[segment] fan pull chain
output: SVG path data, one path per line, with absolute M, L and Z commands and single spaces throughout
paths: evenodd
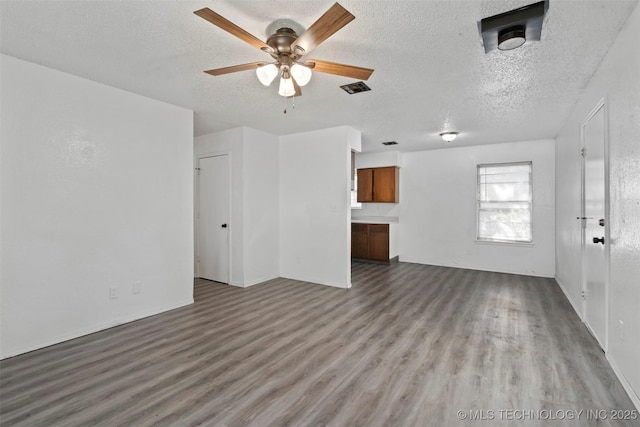
M 287 102 L 289 98 L 290 97 L 285 97 L 284 100 L 284 109 L 283 113 L 286 114 L 287 114 Z M 292 103 L 291 108 L 294 109 L 295 109 L 295 95 L 291 97 Z
M 294 109 L 295 109 L 295 95 L 293 96 L 284 98 L 284 109 L 283 113 L 286 114 L 287 114 L 287 102 L 289 98 L 293 101 L 292 102 L 291 108 Z

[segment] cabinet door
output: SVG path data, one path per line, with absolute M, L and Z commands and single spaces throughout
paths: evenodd
M 394 167 L 385 167 L 381 168 L 377 168 L 373 169 L 374 173 L 373 178 L 373 202 L 394 203 L 398 203 L 399 200 L 398 195 L 398 185 L 399 177 L 398 168 Z
M 369 225 L 365 224 L 353 223 L 352 226 L 351 253 L 352 258 L 367 259 L 369 256 Z
M 369 259 L 385 261 L 389 260 L 389 224 L 369 224 Z
M 357 169 L 357 202 L 369 202 L 373 201 L 373 189 L 374 169 Z

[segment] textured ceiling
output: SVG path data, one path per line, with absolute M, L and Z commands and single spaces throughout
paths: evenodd
M 348 124 L 362 131 L 364 151 L 400 150 L 407 151 L 555 137 L 592 74 L 638 1 L 592 0 L 581 1 L 551 0 L 540 42 L 529 42 L 515 51 L 484 53 L 476 22 L 483 18 L 529 4 L 536 0 L 408 1 L 341 0 L 341 4 L 357 18 L 314 50 L 310 57 L 376 69 L 367 83 L 373 90 L 349 96 L 338 87 L 355 80 L 316 72 L 295 103 L 284 115 L 285 99 L 277 95 L 277 84 L 266 88 L 259 83 L 253 70 L 215 77 L 205 74 L 203 70 L 269 59 L 270 57 L 193 14 L 194 10 L 209 7 L 264 41 L 268 35 L 266 30 L 275 20 L 292 19 L 306 29 L 332 5 L 333 1 L 257 0 L 144 1 L 140 0 L 66 1 L 0 0 L 0 40 L 3 53 L 193 110 L 196 136 L 243 125 L 281 135 Z M 461 136 L 452 144 L 443 143 L 437 134 L 444 130 L 458 130 Z M 384 147 L 381 142 L 395 139 L 400 145 Z

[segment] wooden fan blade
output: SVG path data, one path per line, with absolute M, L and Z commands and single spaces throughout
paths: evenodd
M 244 41 L 260 50 L 265 50 L 271 53 L 272 49 L 262 41 L 230 21 L 208 8 L 203 8 L 193 13 Z
M 356 18 L 339 4 L 337 2 L 301 35 L 298 38 L 291 46 L 291 50 L 299 56 L 307 54 L 313 49 L 354 19 Z
M 236 72 L 241 71 L 258 68 L 258 67 L 267 64 L 264 62 L 259 62 L 256 62 L 244 64 L 215 69 L 205 71 L 205 73 L 215 76 Z
M 367 80 L 375 70 L 366 68 L 318 60 L 314 59 L 310 59 L 305 62 L 305 65 L 311 66 L 313 71 L 349 77 L 362 80 Z
M 296 79 L 293 79 L 293 83 L 295 91 L 295 94 L 289 97 L 289 98 L 293 97 L 297 97 L 302 96 L 302 92 L 300 87 L 295 80 Z

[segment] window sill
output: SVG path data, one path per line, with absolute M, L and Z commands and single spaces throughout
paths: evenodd
M 531 247 L 535 246 L 534 242 L 520 242 L 498 241 L 478 240 L 474 240 L 476 244 L 483 244 L 492 245 L 505 246 L 512 247 L 516 246 L 525 247 Z

